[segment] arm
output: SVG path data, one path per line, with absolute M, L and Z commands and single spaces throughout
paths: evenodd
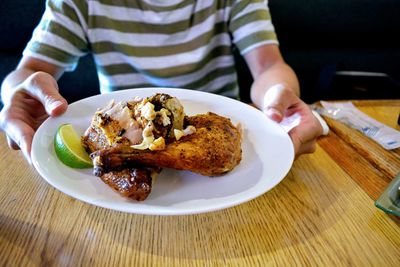
M 31 57 L 23 57 L 16 70 L 10 73 L 4 80 L 1 87 L 1 94 L 4 105 L 3 109 L 0 113 L 0 128 L 7 136 L 9 146 L 14 149 L 21 149 L 25 157 L 30 163 L 30 153 L 33 136 L 36 130 L 45 119 L 49 116 L 56 116 L 61 114 L 67 109 L 67 101 L 59 94 L 56 79 L 62 75 L 64 69 L 48 63 Z
M 296 76 L 294 72 L 284 61 L 279 50 L 277 45 L 264 45 L 249 52 L 244 57 L 249 67 L 254 80 L 251 90 L 251 98 L 253 102 L 258 108 L 263 109 L 263 99 L 265 94 L 268 89 L 277 84 L 283 84 L 292 91 L 295 95 L 299 96 L 300 94 L 299 84 Z
M 267 116 L 276 121 L 280 122 L 285 118 L 297 113 L 300 117 L 300 124 L 288 132 L 293 142 L 296 156 L 306 153 L 311 153 L 315 151 L 316 143 L 316 138 L 322 134 L 322 127 L 319 122 L 312 113 L 309 107 L 299 98 L 300 92 L 298 80 L 294 72 L 284 61 L 277 46 L 275 45 L 265 45 L 254 49 L 244 56 L 254 79 L 251 89 L 251 98 L 255 105 L 263 111 Z

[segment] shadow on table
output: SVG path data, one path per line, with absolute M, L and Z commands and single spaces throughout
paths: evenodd
M 292 172 L 275 188 L 253 201 L 222 211 L 204 214 L 176 217 L 150 216 L 136 215 L 113 212 L 112 221 L 104 221 L 104 227 L 102 227 L 113 241 L 132 250 L 148 254 L 165 257 L 172 261 L 181 261 L 186 259 L 215 260 L 225 262 L 234 258 L 249 257 L 279 251 L 283 249 L 305 243 L 324 232 L 335 224 L 346 211 L 346 207 L 336 204 L 343 192 L 340 184 L 330 184 L 321 173 L 320 181 L 312 181 L 313 177 L 308 175 L 320 167 L 315 165 L 307 166 L 307 171 L 300 166 L 309 162 L 300 158 L 296 162 L 296 171 Z M 123 234 L 116 235 L 113 225 L 117 222 L 125 224 L 127 228 Z M 99 215 L 91 208 L 88 214 L 93 220 Z M 341 212 L 324 212 L 329 209 Z
M 69 246 L 70 242 L 69 236 L 60 233 L 51 229 L 50 230 L 45 226 L 41 226 L 38 224 L 24 222 L 15 218 L 0 214 L 0 251 L 3 256 L 0 260 L 0 266 L 7 266 L 76 266 L 80 258 L 75 256 L 75 251 L 84 251 L 84 244 L 83 240 L 74 243 L 72 251 Z M 76 227 L 73 225 L 69 225 L 70 228 Z M 7 263 L 2 261 L 7 259 Z

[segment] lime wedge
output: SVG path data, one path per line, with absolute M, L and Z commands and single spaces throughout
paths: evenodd
M 88 168 L 92 167 L 92 161 L 82 145 L 81 140 L 79 136 L 71 124 L 62 124 L 58 129 L 54 139 L 54 148 L 57 156 L 61 162 L 70 167 L 79 169 Z

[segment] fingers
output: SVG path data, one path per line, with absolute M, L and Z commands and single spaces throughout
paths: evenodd
M 299 157 L 299 155 L 311 153 L 315 152 L 317 143 L 315 139 L 314 139 L 302 145 L 299 149 L 297 154 Z
M 303 144 L 307 143 L 310 140 L 314 140 L 318 137 L 322 135 L 323 131 L 323 129 L 320 123 L 315 117 L 311 111 L 312 110 L 305 110 L 304 112 L 303 110 L 302 120 L 298 126 L 290 131 L 288 135 L 296 135 L 296 136 L 301 142 Z
M 27 160 L 31 165 L 31 160 L 30 156 L 33 136 L 34 136 L 34 131 L 29 125 L 22 121 L 18 120 L 8 121 L 5 125 L 1 125 L 3 130 L 7 133 L 7 140 L 9 147 L 15 150 L 20 149 Z
M 306 105 L 304 105 L 302 113 L 302 120 L 299 125 L 292 129 L 288 133 L 291 138 L 293 143 L 296 156 L 297 157 L 302 154 L 313 153 L 316 148 L 316 141 L 318 137 L 322 135 L 323 130 L 321 125 Z
M 36 72 L 29 77 L 24 83 L 24 89 L 31 95 L 43 104 L 47 113 L 52 116 L 60 115 L 66 111 L 68 104 L 66 100 L 60 95 L 57 83 L 53 76 L 47 73 L 43 72 Z
M 282 84 L 278 84 L 268 89 L 264 96 L 263 103 L 263 110 L 266 115 L 273 120 L 277 122 L 281 122 L 284 117 L 287 110 L 294 105 L 299 101 L 298 97 L 294 93 L 294 92 Z
M 29 163 L 31 163 L 30 155 L 33 137 L 36 129 L 48 116 L 56 116 L 64 113 L 68 105 L 66 100 L 59 94 L 57 82 L 51 75 L 44 72 L 36 72 L 30 76 L 13 92 L 11 97 L 0 113 L 0 127 L 6 134 L 9 147 L 13 149 L 20 149 Z
M 19 148 L 19 147 L 9 136 L 5 136 L 7 137 L 7 142 L 9 147 L 15 150 L 18 150 Z
M 295 153 L 295 157 L 297 158 L 301 155 L 305 154 L 314 153 L 316 149 L 316 139 L 310 140 L 304 143 L 296 136 L 294 136 L 290 135 L 293 143 Z

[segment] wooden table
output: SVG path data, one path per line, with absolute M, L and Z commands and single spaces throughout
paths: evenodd
M 8 150 L 4 136 L 0 136 L 0 266 L 89 266 L 336 266 L 400 266 L 400 227 L 396 221 L 374 206 L 374 201 L 385 186 L 399 169 L 399 165 L 384 164 L 385 160 L 374 161 L 372 155 L 384 153 L 370 142 L 365 150 L 356 142 L 363 136 L 332 121 L 328 121 L 333 130 L 329 135 L 320 139 L 316 153 L 298 158 L 285 179 L 272 190 L 252 201 L 226 210 L 201 215 L 168 217 L 127 214 L 96 207 L 74 199 L 54 189 L 43 180 L 34 169 L 25 162 L 20 152 Z M 369 115 L 394 127 L 400 110 L 400 101 L 372 102 L 355 102 Z M 399 154 L 399 150 L 388 153 L 396 160 Z

